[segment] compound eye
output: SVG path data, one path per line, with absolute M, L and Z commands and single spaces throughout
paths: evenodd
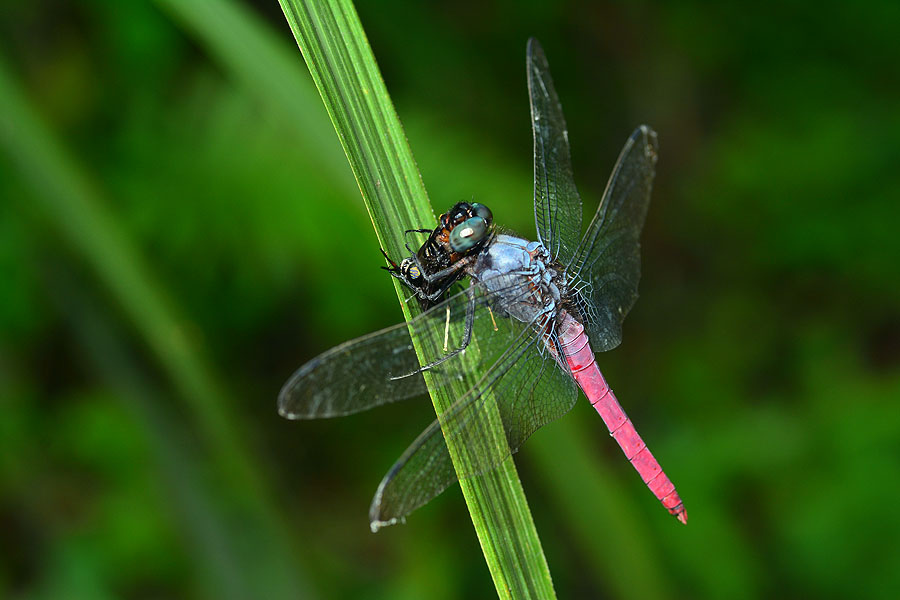
M 464 221 L 467 216 L 467 212 L 463 209 L 459 209 L 452 213 L 449 220 L 451 224 L 458 224 Z
M 476 216 L 480 217 L 490 224 L 493 216 L 491 211 L 486 205 L 478 203 L 473 203 L 471 206 L 472 213 Z
M 469 250 L 485 238 L 488 228 L 488 223 L 483 217 L 472 217 L 456 227 L 451 232 L 449 238 L 450 247 L 454 252 L 463 253 Z

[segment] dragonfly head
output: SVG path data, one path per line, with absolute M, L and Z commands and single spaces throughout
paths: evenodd
M 449 243 L 451 250 L 455 253 L 465 254 L 486 238 L 491 223 L 480 216 L 475 216 L 466 220 L 452 229 L 449 236 Z
M 448 211 L 440 216 L 438 230 L 444 230 L 449 231 L 461 225 L 468 220 L 478 217 L 484 220 L 489 227 L 492 222 L 493 216 L 491 210 L 485 205 L 480 203 L 458 202 Z
M 485 204 L 475 203 L 458 203 L 447 214 L 442 216 L 442 223 L 449 231 L 448 241 L 451 252 L 464 255 L 475 248 L 488 237 L 493 217 L 491 210 Z
M 493 217 L 492 212 L 486 205 L 479 203 L 471 203 L 471 214 L 474 216 L 480 217 L 486 221 L 490 226 Z

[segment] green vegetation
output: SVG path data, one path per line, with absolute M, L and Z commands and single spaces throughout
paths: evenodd
M 453 488 L 401 525 L 370 535 L 365 510 L 382 474 L 435 413 L 427 399 L 331 422 L 289 423 L 274 413 L 277 389 L 297 365 L 337 343 L 402 319 L 358 188 L 279 7 L 272 1 L 43 2 L 0 2 L 0 569 L 0 597 L 64 598 L 426 598 L 488 597 L 493 586 L 461 495 Z M 559 597 L 895 597 L 900 587 L 900 518 L 892 505 L 900 490 L 900 277 L 900 209 L 897 4 L 875 1 L 832 8 L 758 4 L 735 9 L 703 3 L 506 6 L 367 3 L 357 8 L 436 211 L 471 197 L 490 203 L 498 223 L 532 236 L 530 135 L 524 66 L 524 41 L 534 34 L 546 48 L 569 123 L 576 177 L 591 212 L 622 142 L 638 122 L 649 122 L 661 135 L 659 172 L 644 237 L 642 296 L 626 323 L 623 346 L 599 358 L 601 368 L 686 502 L 691 523 L 681 528 L 642 486 L 585 402 L 532 438 L 516 459 Z
M 407 141 L 352 3 L 346 0 L 330 3 L 283 0 L 281 4 L 353 169 L 381 245 L 391 256 L 403 256 L 407 239 L 404 232 L 435 221 L 422 181 Z M 499 597 L 503 598 L 555 598 L 550 574 L 512 457 L 507 458 L 495 469 L 476 478 L 462 478 L 460 484 Z M 469 376 L 442 389 L 429 387 L 437 414 L 445 412 L 477 382 L 477 339 L 461 359 L 470 362 Z M 487 451 L 510 453 L 498 409 L 488 401 L 482 415 L 490 442 L 482 448 Z M 472 455 L 449 435 L 445 441 L 458 473 L 474 472 Z M 416 308 L 406 301 L 409 291 L 395 279 L 395 287 L 405 318 L 409 320 Z M 434 351 L 411 330 L 422 364 L 427 364 Z M 373 532 L 383 523 L 373 523 Z

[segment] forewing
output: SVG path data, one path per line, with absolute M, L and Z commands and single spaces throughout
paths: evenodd
M 479 336 L 479 352 L 498 358 L 469 392 L 428 427 L 392 467 L 379 486 L 370 510 L 370 519 L 373 529 L 393 523 L 427 502 L 462 477 L 478 475 L 491 469 L 513 452 L 538 428 L 560 417 L 571 409 L 577 397 L 574 380 L 560 368 L 543 348 L 540 336 L 528 325 L 510 321 L 517 333 L 514 344 L 496 348 L 495 338 Z M 488 411 L 497 411 L 504 427 L 507 444 L 499 443 L 494 430 L 489 428 Z M 457 466 L 462 470 L 458 472 L 453 465 L 444 436 L 465 455 Z
M 612 349 L 620 343 L 622 322 L 638 297 L 637 289 L 640 277 L 640 236 L 648 208 L 658 153 L 657 133 L 643 124 L 633 132 L 620 154 L 595 215 L 588 228 L 573 262 L 568 269 L 571 279 L 587 300 L 585 320 L 592 346 L 596 352 Z
M 541 243 L 551 251 L 552 256 L 567 265 L 574 255 L 578 242 L 581 238 L 582 205 L 573 177 L 567 129 L 561 106 L 552 82 L 547 61 L 540 44 L 533 38 L 528 41 L 527 54 L 527 73 L 534 141 L 534 206 L 537 234 Z
M 391 379 L 391 374 L 411 373 L 419 367 L 406 323 L 401 324 L 340 344 L 309 361 L 294 373 L 281 390 L 278 401 L 279 413 L 286 418 L 297 419 L 330 418 L 355 413 L 387 403 L 425 394 L 427 392 L 424 379 L 421 374 L 400 379 Z
M 283 387 L 278 399 L 279 413 L 286 418 L 295 419 L 329 418 L 355 413 L 388 403 L 427 394 L 424 376 L 417 372 L 421 364 L 411 341 L 410 330 L 420 339 L 424 365 L 440 360 L 454 349 L 461 347 L 467 311 L 472 311 L 476 331 L 487 327 L 495 338 L 510 334 L 506 328 L 493 332 L 493 317 L 488 309 L 491 298 L 480 284 L 474 284 L 411 320 L 339 345 L 314 358 L 297 370 Z M 438 387 L 465 377 L 462 361 L 456 356 L 429 370 L 433 386 Z M 522 290 L 527 292 L 527 280 Z

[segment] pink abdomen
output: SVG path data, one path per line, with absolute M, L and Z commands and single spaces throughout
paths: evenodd
M 600 415 L 607 427 L 645 483 L 667 510 L 683 523 L 687 523 L 687 513 L 681 500 L 673 485 L 647 447 L 637 432 L 603 377 L 596 363 L 594 355 L 583 327 L 570 314 L 566 314 L 560 327 L 560 342 L 566 362 L 572 374 L 585 393 L 588 399 Z

